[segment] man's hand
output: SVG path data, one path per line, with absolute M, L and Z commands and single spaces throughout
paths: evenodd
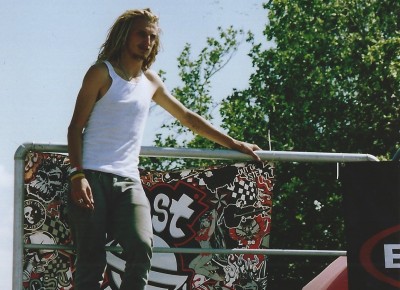
M 235 144 L 233 148 L 232 149 L 236 150 L 249 155 L 252 156 L 253 159 L 257 161 L 261 161 L 261 159 L 254 151 L 262 150 L 258 145 L 236 140 L 234 143 Z
M 72 201 L 76 204 L 81 207 L 90 209 L 94 210 L 94 202 L 91 189 L 89 184 L 86 178 L 78 178 L 71 181 L 71 195 Z

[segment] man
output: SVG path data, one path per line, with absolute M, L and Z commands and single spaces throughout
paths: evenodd
M 152 229 L 149 203 L 141 185 L 138 167 L 140 146 L 151 100 L 155 102 L 166 110 L 183 124 L 198 134 L 224 146 L 251 155 L 255 160 L 260 158 L 253 151 L 261 149 L 256 145 L 236 140 L 217 130 L 203 118 L 189 110 L 170 94 L 158 75 L 149 69 L 159 49 L 159 35 L 158 18 L 148 9 L 127 11 L 119 17 L 111 28 L 105 42 L 102 46 L 96 63 L 87 71 L 77 98 L 75 109 L 68 131 L 68 147 L 71 166 L 71 189 L 69 213 L 77 252 L 76 270 L 74 280 L 76 290 L 87 290 L 98 289 L 106 263 L 104 247 L 108 233 L 122 246 L 126 265 L 125 273 L 120 289 L 145 289 L 152 255 Z

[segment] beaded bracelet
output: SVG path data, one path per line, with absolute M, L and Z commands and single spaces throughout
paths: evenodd
M 83 172 L 80 172 L 76 173 L 71 176 L 70 175 L 70 180 L 72 181 L 78 178 L 85 178 L 85 174 Z

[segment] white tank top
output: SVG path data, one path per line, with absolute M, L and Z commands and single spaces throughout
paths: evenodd
M 148 115 L 151 100 L 154 93 L 150 82 L 143 72 L 138 83 L 128 82 L 117 75 L 110 63 L 106 61 L 109 73 L 112 80 L 112 84 L 107 92 L 95 105 L 89 119 L 83 135 L 83 168 L 116 174 L 117 175 L 134 179 L 139 179 L 138 162 L 139 164 L 139 156 L 145 125 Z

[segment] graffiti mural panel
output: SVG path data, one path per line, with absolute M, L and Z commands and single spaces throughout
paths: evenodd
M 141 180 L 152 207 L 152 219 L 154 235 L 154 246 L 166 248 L 200 248 L 257 249 L 268 248 L 271 223 L 272 195 L 274 180 L 274 166 L 268 162 L 248 162 L 235 164 L 166 172 L 141 171 Z M 209 289 L 266 289 L 268 263 L 265 255 L 243 254 L 207 254 L 154 253 L 148 289 L 204 290 Z M 26 157 L 25 176 L 24 223 L 24 242 L 30 244 L 72 245 L 68 223 L 67 205 L 69 190 L 68 177 L 69 161 L 67 155 L 30 152 Z M 23 285 L 25 289 L 73 289 L 74 254 L 72 250 L 25 249 Z M 118 290 L 125 263 L 120 254 L 108 252 L 106 269 L 102 289 Z M 117 246 L 116 241 L 109 241 L 108 245 Z

